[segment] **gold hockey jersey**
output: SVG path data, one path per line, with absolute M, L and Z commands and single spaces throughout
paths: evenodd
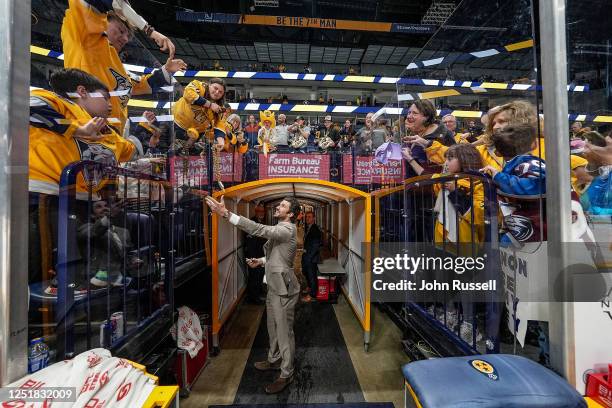
M 215 131 L 226 134 L 226 126 L 223 113 L 216 113 L 202 105 L 206 102 L 207 84 L 197 80 L 193 80 L 185 87 L 183 95 L 173 106 L 172 112 L 174 116 L 175 123 L 180 127 L 186 131 L 191 128 L 195 129 L 200 134 L 205 133 L 209 140 L 213 140 Z
M 61 173 L 66 166 L 74 162 L 82 160 L 91 160 L 115 166 L 120 162 L 129 161 L 134 155 L 136 150 L 134 145 L 129 141 L 118 135 L 112 128 L 108 127 L 103 131 L 105 137 L 96 141 L 74 138 L 74 132 L 78 127 L 87 123 L 92 117 L 77 104 L 54 93 L 46 90 L 33 90 L 30 97 L 29 145 L 29 191 L 49 194 L 58 195 Z M 99 174 L 88 174 L 88 179 L 92 179 L 92 188 L 95 193 L 106 183 Z M 81 173 L 77 180 L 77 193 L 87 193 L 87 186 Z
M 129 73 L 125 69 L 116 49 L 111 45 L 105 33 L 108 25 L 106 10 L 99 10 L 95 8 L 87 0 L 69 0 L 69 7 L 66 11 L 61 30 L 64 56 L 64 67 L 69 68 L 78 68 L 95 76 L 99 79 L 112 91 L 117 91 L 123 94 L 111 97 L 112 109 L 112 117 L 119 119 L 121 123 L 120 132 L 122 133 L 128 116 L 127 105 L 131 95 L 150 94 L 152 90 L 168 85 L 161 70 L 156 70 L 151 74 L 140 76 Z

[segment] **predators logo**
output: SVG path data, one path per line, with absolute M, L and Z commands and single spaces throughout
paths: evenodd
M 115 78 L 116 84 L 114 91 L 122 91 L 127 90 L 128 92 L 124 95 L 117 96 L 118 97 L 123 108 L 127 107 L 127 105 L 131 96 L 132 88 L 132 82 L 111 68 L 109 68 L 110 71 L 114 78 Z
M 191 105 L 191 109 L 193 113 L 194 121 L 198 124 L 196 125 L 202 126 L 202 125 L 207 127 L 207 130 L 211 128 L 213 126 L 212 125 L 206 111 L 202 108 L 199 106 L 195 105 Z
M 474 369 L 492 380 L 497 381 L 499 377 L 493 365 L 483 360 L 477 359 L 475 360 L 470 360 L 469 363 Z
M 85 141 L 78 139 L 74 139 L 75 143 L 76 143 L 80 154 L 81 160 L 88 160 L 112 166 L 117 166 L 117 161 L 113 152 L 102 144 L 96 143 L 88 143 Z M 86 167 L 83 172 L 83 176 L 87 183 L 94 189 L 102 185 L 102 181 L 106 178 L 101 172 L 96 169 L 92 171 Z
M 533 225 L 531 220 L 525 216 L 515 215 L 511 215 L 504 217 L 504 223 L 507 228 L 509 232 L 517 241 L 522 242 L 527 240 L 533 235 L 534 231 Z

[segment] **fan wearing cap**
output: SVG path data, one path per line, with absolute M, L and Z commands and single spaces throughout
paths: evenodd
M 334 150 L 338 147 L 338 143 L 340 140 L 340 136 L 339 127 L 334 124 L 330 115 L 324 117 L 323 127 L 320 130 L 319 147 L 324 150 Z
M 294 124 L 288 127 L 288 131 L 291 136 L 290 137 L 289 143 L 293 149 L 294 154 L 296 152 L 304 153 L 306 151 L 304 149 L 308 143 L 309 135 L 310 137 L 311 128 L 305 124 L 304 117 L 298 115 L 295 120 Z
M 584 150 L 585 142 L 580 139 L 575 139 L 570 142 L 570 154 L 571 185 L 574 191 L 580 196 L 588 187 L 593 178 L 587 171 L 588 160 L 582 157 Z
M 69 68 L 77 68 L 96 76 L 111 92 L 112 111 L 110 117 L 120 119 L 120 133 L 123 133 L 127 117 L 127 105 L 131 95 L 149 94 L 166 85 L 171 85 L 173 73 L 187 69 L 184 60 L 174 58 L 175 47 L 167 37 L 158 32 L 133 10 L 126 0 L 69 0 L 69 7 L 66 11 L 61 30 L 64 58 L 64 67 Z M 169 57 L 163 67 L 143 76 L 134 75 L 127 72 L 120 58 L 119 54 L 129 41 L 132 34 L 132 29 L 140 30 L 157 43 L 161 50 L 169 53 Z

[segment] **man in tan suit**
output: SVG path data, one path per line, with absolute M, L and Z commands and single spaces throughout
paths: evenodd
M 266 386 L 265 391 L 270 394 L 278 393 L 293 381 L 295 348 L 293 325 L 295 308 L 299 298 L 300 286 L 294 272 L 294 261 L 297 243 L 297 231 L 294 223 L 300 211 L 300 205 L 296 198 L 286 197 L 275 209 L 274 216 L 279 222 L 274 226 L 266 226 L 230 212 L 225 207 L 223 199 L 219 202 L 207 195 L 206 202 L 212 211 L 225 218 L 235 226 L 249 234 L 268 239 L 264 246 L 265 257 L 247 259 L 248 266 L 252 268 L 264 266 L 268 290 L 266 302 L 267 324 L 270 346 L 267 361 L 255 362 L 255 368 L 262 371 L 281 369 L 281 374 L 273 383 Z

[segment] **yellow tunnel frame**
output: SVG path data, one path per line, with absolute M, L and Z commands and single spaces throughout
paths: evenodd
M 342 184 L 323 180 L 300 178 L 277 178 L 244 183 L 214 193 L 213 197 L 218 198 L 222 196 L 234 199 L 237 205 L 241 200 L 249 202 L 262 199 L 279 198 L 289 195 L 294 195 L 299 199 L 300 197 L 309 198 L 317 197 L 326 201 L 339 203 L 345 201 L 350 204 L 355 200 L 364 199 L 364 242 L 370 243 L 372 235 L 371 227 L 372 219 L 372 198 L 370 194 Z M 231 316 L 244 295 L 245 290 L 244 286 L 229 308 L 220 316 L 219 291 L 219 233 L 219 217 L 213 213 L 212 220 L 212 317 L 213 347 L 219 348 L 219 334 L 223 326 Z M 342 286 L 342 291 L 352 308 L 364 331 L 364 343 L 367 350 L 369 342 L 371 329 L 370 292 L 371 278 L 369 246 L 366 246 L 366 251 L 363 255 L 364 261 L 364 293 L 363 318 L 361 317 L 357 307 L 351 300 L 349 293 Z M 348 218 L 352 221 L 352 213 Z

